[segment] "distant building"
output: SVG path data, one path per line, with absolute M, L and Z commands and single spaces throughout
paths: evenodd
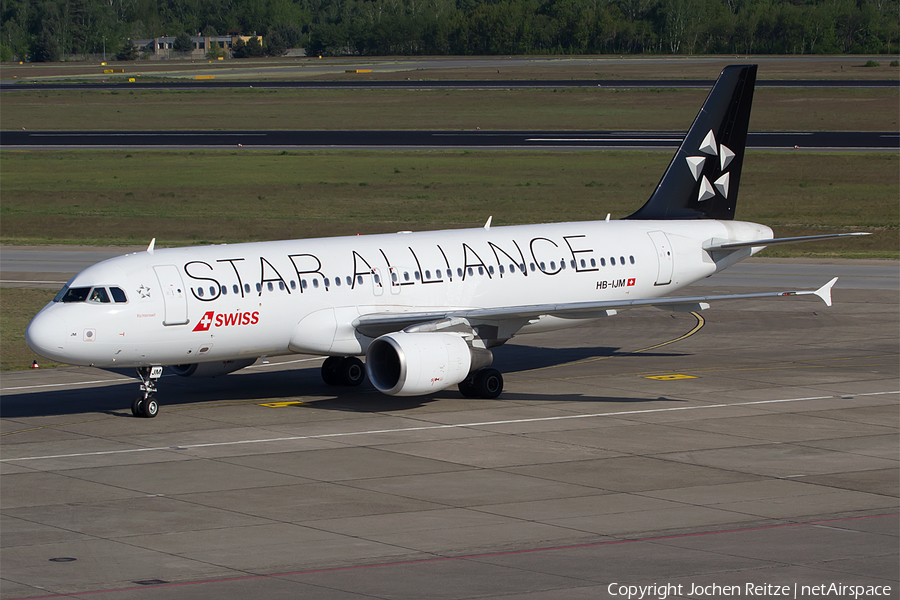
M 136 39 L 131 41 L 141 55 L 146 54 L 150 60 L 174 60 L 183 58 L 196 60 L 205 59 L 208 51 L 216 45 L 219 49 L 224 51 L 224 58 L 232 58 L 231 49 L 234 42 L 238 39 L 248 42 L 252 37 L 258 37 L 262 43 L 262 36 L 245 36 L 238 32 L 234 35 L 216 36 L 191 36 L 192 48 L 191 52 L 182 52 L 174 49 L 175 36 L 160 37 L 151 39 Z

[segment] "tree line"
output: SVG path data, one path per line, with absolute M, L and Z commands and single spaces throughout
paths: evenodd
M 0 58 L 37 61 L 58 60 L 63 56 L 97 54 L 104 50 L 131 60 L 129 40 L 180 35 L 217 35 L 239 30 L 246 35 L 259 34 L 262 48 L 252 54 L 282 55 L 291 47 L 303 48 L 311 55 L 443 55 L 643 53 L 666 54 L 740 54 L 897 53 L 900 47 L 900 0 L 0 0 Z

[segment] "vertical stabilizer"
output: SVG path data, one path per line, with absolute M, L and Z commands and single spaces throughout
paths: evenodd
M 734 216 L 757 70 L 757 65 L 737 65 L 726 67 L 721 73 L 690 129 L 651 197 L 638 211 L 626 218 L 660 220 L 705 218 L 731 220 Z

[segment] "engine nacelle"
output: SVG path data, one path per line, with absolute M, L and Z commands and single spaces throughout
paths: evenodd
M 173 365 L 168 367 L 174 374 L 184 377 L 215 377 L 231 373 L 246 367 L 256 362 L 257 358 L 250 358 L 250 359 L 219 361 L 189 364 Z
M 419 333 L 397 332 L 379 337 L 369 345 L 366 357 L 366 369 L 369 379 L 378 390 L 388 395 L 415 396 L 439 391 L 462 382 L 472 371 L 490 364 L 493 357 L 488 350 L 470 347 L 464 338 L 458 334 L 437 332 Z

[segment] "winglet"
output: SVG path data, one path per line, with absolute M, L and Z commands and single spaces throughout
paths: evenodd
M 824 301 L 827 306 L 832 306 L 831 291 L 832 288 L 838 279 L 836 276 L 827 283 L 814 292 L 815 295 L 819 297 Z
M 484 226 L 482 227 L 486 230 L 489 230 L 491 225 L 492 217 L 493 216 L 489 216 Z
M 155 245 L 156 238 L 153 238 L 148 246 L 147 251 L 149 254 L 153 254 Z

